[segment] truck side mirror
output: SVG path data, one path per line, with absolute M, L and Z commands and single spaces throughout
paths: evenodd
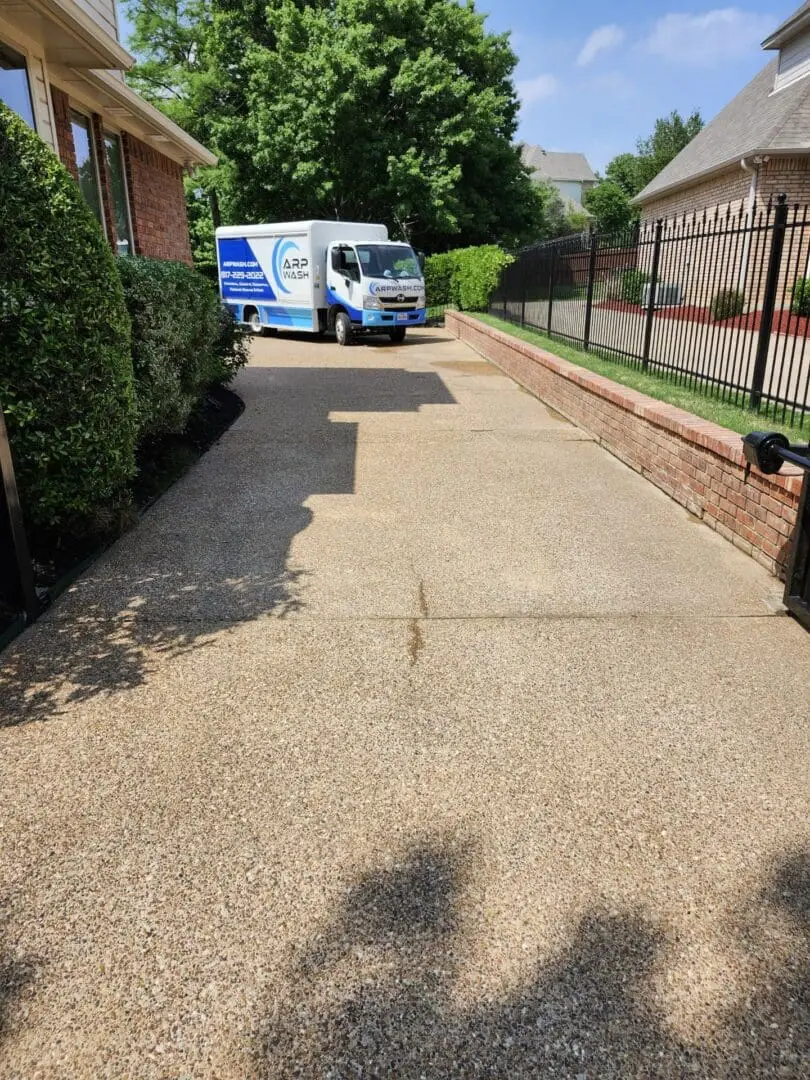
M 426 258 L 424 251 L 417 251 L 417 259 L 421 270 L 424 271 Z

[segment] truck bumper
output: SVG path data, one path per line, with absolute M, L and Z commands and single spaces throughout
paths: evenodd
M 393 329 L 397 327 L 403 327 L 424 325 L 426 316 L 426 309 L 422 308 L 411 311 L 391 312 L 376 310 L 362 310 L 362 324 L 363 328 Z

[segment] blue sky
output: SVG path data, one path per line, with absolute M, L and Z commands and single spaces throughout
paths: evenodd
M 712 118 L 774 54 L 761 52 L 760 41 L 798 6 L 798 0 L 786 5 L 775 0 L 726 6 L 665 0 L 659 3 L 628 1 L 614 7 L 594 0 L 579 0 L 576 4 L 537 2 L 533 0 L 480 0 L 478 10 L 489 12 L 488 27 L 496 31 L 511 31 L 513 48 L 519 58 L 516 79 L 522 102 L 519 138 L 552 150 L 583 151 L 594 168 L 601 170 L 616 153 L 634 150 L 637 137 L 649 135 L 656 118 L 677 109 L 685 114 L 698 107 L 706 121 Z M 123 39 L 127 33 L 125 16 L 121 13 Z

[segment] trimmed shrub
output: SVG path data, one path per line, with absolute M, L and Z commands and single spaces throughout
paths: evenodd
M 119 267 L 127 307 L 132 323 L 132 353 L 139 441 L 147 441 L 182 432 L 192 411 L 212 385 L 227 383 L 246 361 L 245 339 L 229 312 L 225 312 L 212 286 L 199 272 L 182 263 L 138 257 L 120 260 Z
M 458 302 L 453 294 L 454 276 L 454 259 L 452 253 L 441 253 L 428 257 L 425 261 L 424 272 L 426 289 L 427 307 L 445 306 Z
M 810 278 L 801 278 L 796 280 L 793 286 L 792 292 L 791 313 L 795 315 L 804 316 L 810 316 Z
M 711 301 L 711 315 L 714 320 L 719 321 L 743 314 L 745 306 L 745 299 L 743 293 L 734 289 L 724 289 L 717 292 Z
M 620 294 L 622 300 L 629 303 L 641 305 L 644 287 L 650 280 L 650 276 L 646 272 L 633 269 L 622 271 L 621 278 Z
M 94 531 L 103 517 L 128 503 L 127 484 L 134 471 L 135 419 L 129 321 L 113 255 L 78 187 L 54 154 L 18 116 L 0 102 L 0 399 L 6 416 L 24 512 L 29 526 L 75 533 Z
M 489 303 L 489 298 L 499 282 L 503 269 L 513 261 L 513 257 L 494 244 L 459 249 L 429 257 L 426 261 L 425 272 L 428 307 L 452 304 L 465 311 L 487 311 Z

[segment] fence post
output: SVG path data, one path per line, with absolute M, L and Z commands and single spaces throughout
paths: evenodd
M 595 230 L 591 230 L 590 237 L 590 249 L 588 269 L 585 321 L 583 340 L 583 348 L 587 351 L 590 341 L 590 334 L 594 287 L 598 240 L 597 234 Z
M 557 245 L 552 243 L 549 276 L 549 291 L 547 315 L 547 331 L 550 335 L 552 324 L 552 311 L 553 303 L 554 283 L 556 264 Z
M 760 406 L 765 378 L 772 326 L 788 213 L 788 208 L 785 194 L 779 194 L 774 215 L 773 230 L 757 344 L 756 355 L 750 393 L 750 407 L 757 410 Z
M 17 490 L 10 447 L 2 407 L 0 405 L 0 591 L 15 611 L 24 613 L 29 621 L 36 615 L 37 603 L 32 568 Z
M 663 218 L 656 221 L 651 271 L 648 296 L 648 305 L 646 318 L 642 359 L 642 369 L 646 370 L 649 363 L 651 342 L 658 278 L 658 272 L 663 224 Z
M 525 317 L 527 293 L 527 279 L 526 260 L 524 257 L 521 261 L 522 277 L 522 290 L 521 313 L 520 323 L 521 327 L 525 327 Z

